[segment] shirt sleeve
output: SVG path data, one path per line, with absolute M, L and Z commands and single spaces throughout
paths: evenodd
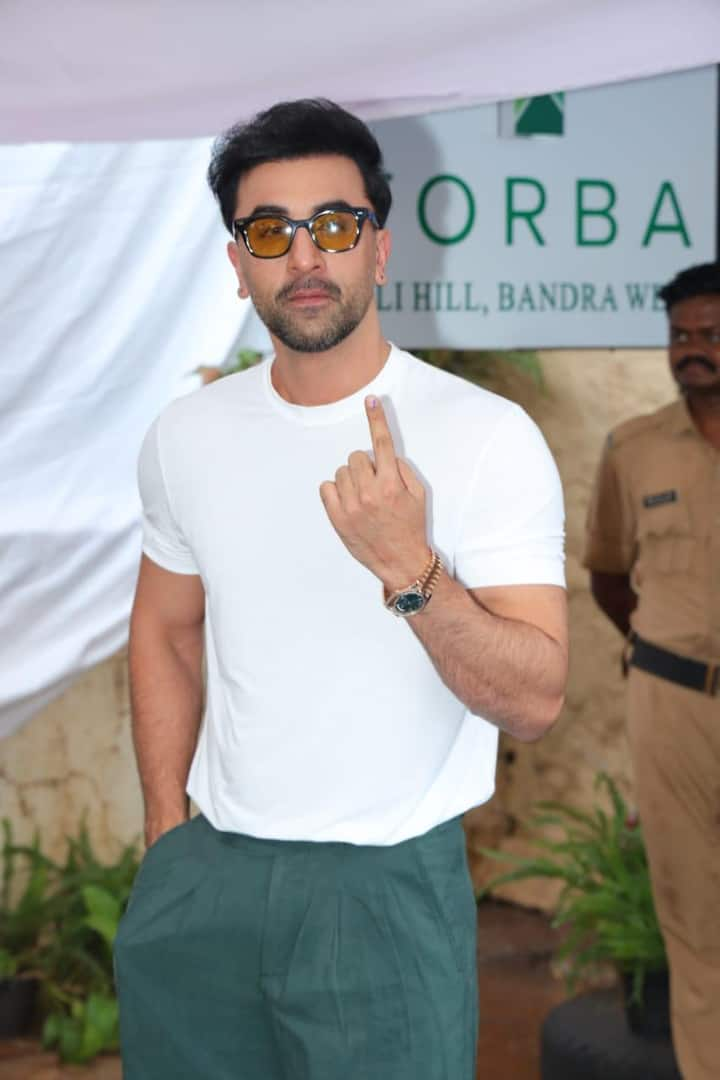
M 546 584 L 564 587 L 564 511 L 562 487 L 556 465 L 545 440 L 537 426 L 521 408 L 513 405 L 501 419 L 487 449 L 478 463 L 463 513 L 455 562 L 456 578 L 467 588 L 509 585 Z
M 590 570 L 602 573 L 626 574 L 630 572 L 635 559 L 635 531 L 634 516 L 631 503 L 623 489 L 621 474 L 618 468 L 617 456 L 613 449 L 611 440 L 608 440 L 597 471 L 586 520 L 586 540 L 582 564 Z
M 143 550 L 153 562 L 170 571 L 183 574 L 195 574 L 199 573 L 193 556 L 172 512 L 161 459 L 160 446 L 159 420 L 156 420 L 148 431 L 141 448 L 138 464 L 138 482 L 142 507 Z

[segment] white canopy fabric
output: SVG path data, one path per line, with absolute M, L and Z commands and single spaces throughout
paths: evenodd
M 446 0 L 441 4 L 422 4 L 414 0 L 366 0 L 361 4 L 284 0 L 239 3 L 235 0 L 132 0 L 102 4 L 95 0 L 6 0 L 0 10 L 0 141 L 167 138 L 210 135 L 278 100 L 320 95 L 335 99 L 367 118 L 405 115 L 643 77 L 713 63 L 720 59 L 720 3 L 715 0 Z
M 646 76 L 713 63 L 720 59 L 720 2 L 714 0 L 518 0 L 449 0 L 430 8 L 407 0 L 367 0 L 361 5 L 271 0 L 249 5 L 232 0 L 127 0 L 110 4 L 92 0 L 5 0 L 0 15 L 0 236 L 2 347 L 0 358 L 0 736 L 15 729 L 76 676 L 123 645 L 140 548 L 134 464 L 142 434 L 195 366 L 222 362 L 237 342 L 247 311 L 238 304 L 224 252 L 225 237 L 204 180 L 211 135 L 278 100 L 320 95 L 335 99 L 367 118 L 407 115 Z M 254 328 L 247 344 L 266 341 Z
M 205 140 L 63 146 L 59 143 L 0 148 L 0 305 L 3 343 L 0 355 L 0 735 L 12 731 L 81 672 L 123 646 L 140 550 L 135 465 L 141 439 L 152 420 L 173 395 L 193 388 L 192 371 L 201 364 L 223 363 L 251 309 L 237 299 L 225 250 L 226 236 L 204 181 L 210 144 Z

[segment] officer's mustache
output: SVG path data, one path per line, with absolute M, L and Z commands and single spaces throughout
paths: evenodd
M 717 373 L 718 369 L 716 365 L 706 357 L 700 354 L 693 354 L 684 357 L 675 364 L 675 371 L 681 372 L 693 363 L 700 365 L 713 374 Z

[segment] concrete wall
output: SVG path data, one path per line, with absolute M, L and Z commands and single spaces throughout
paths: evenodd
M 13 735 L 0 742 L 0 813 L 11 820 L 17 841 L 28 840 L 37 826 L 44 848 L 51 856 L 64 855 L 64 836 L 75 833 L 84 815 L 96 850 L 103 857 L 115 857 L 125 843 L 142 834 L 142 807 L 130 736 L 130 717 L 126 654 L 124 650 L 80 677 L 64 694 Z
M 474 877 L 478 885 L 498 870 L 477 852 L 483 845 L 523 851 L 526 845 L 518 828 L 536 799 L 561 799 L 583 805 L 592 801 L 592 785 L 597 770 L 608 770 L 629 794 L 631 781 L 623 723 L 623 687 L 618 664 L 621 642 L 617 633 L 595 609 L 587 588 L 587 576 L 580 566 L 585 511 L 596 464 L 607 431 L 619 421 L 637 413 L 650 411 L 674 397 L 674 392 L 663 352 L 655 351 L 550 351 L 540 354 L 545 386 L 540 391 L 528 376 L 501 363 L 494 365 L 486 385 L 520 402 L 540 424 L 557 459 L 564 483 L 567 507 L 568 577 L 572 649 L 570 682 L 565 710 L 554 731 L 539 743 L 526 746 L 504 736 L 501 741 L 497 795 L 489 805 L 469 814 L 466 823 Z M 0 744 L 1 813 L 13 821 L 17 837 L 27 838 L 38 825 L 47 851 L 58 854 L 84 813 L 99 853 L 111 856 L 142 831 L 141 803 L 131 750 L 125 653 L 120 653 L 87 674 L 18 733 Z M 502 894 L 530 905 L 547 906 L 553 891 L 533 882 L 504 889 Z

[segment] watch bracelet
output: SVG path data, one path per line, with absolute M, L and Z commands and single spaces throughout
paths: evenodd
M 418 578 L 402 588 L 394 590 L 389 593 L 383 588 L 383 599 L 385 607 L 389 607 L 398 596 L 414 588 L 418 589 L 425 596 L 429 586 L 431 595 L 443 569 L 443 564 L 435 550 L 431 546 L 429 559 Z
M 421 590 L 429 601 L 437 584 L 444 567 L 439 555 L 433 551 L 434 558 L 431 568 L 426 578 L 421 585 Z

